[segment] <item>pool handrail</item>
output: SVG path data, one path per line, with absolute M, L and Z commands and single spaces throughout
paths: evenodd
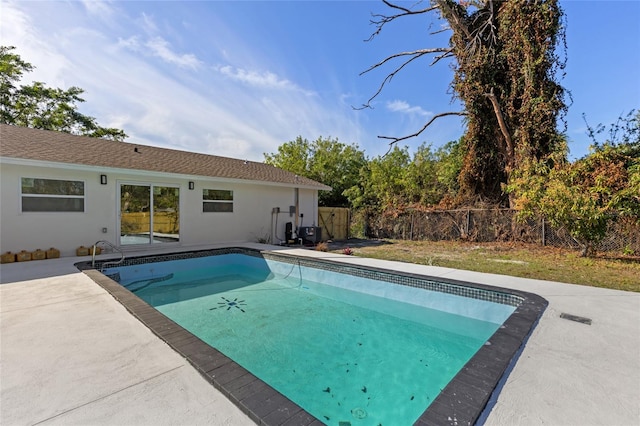
M 100 272 L 104 272 L 103 271 L 107 265 L 113 266 L 121 263 L 125 260 L 125 255 L 123 251 L 118 247 L 108 241 L 104 240 L 98 240 L 92 247 L 92 268 L 95 268 L 95 262 L 96 248 L 98 244 L 102 243 L 110 247 L 121 254 L 121 259 L 118 261 L 105 262 L 101 265 Z

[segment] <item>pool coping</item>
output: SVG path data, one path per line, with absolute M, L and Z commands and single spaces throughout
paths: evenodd
M 514 295 L 522 299 L 521 303 L 503 324 L 454 377 L 416 421 L 414 425 L 473 425 L 492 407 L 506 379 L 548 304 L 547 299 L 532 293 L 464 281 L 396 271 L 383 268 L 353 265 L 330 260 L 310 258 L 304 258 L 313 263 L 321 263 L 402 276 L 422 280 L 435 281 L 446 284 Z M 90 266 L 90 262 L 80 262 L 75 265 L 116 299 L 135 317 L 177 352 L 187 359 L 203 377 L 259 425 L 317 425 L 325 424 L 235 362 L 158 311 L 120 284 Z M 226 249 L 201 250 L 177 253 L 182 256 L 207 252 L 249 253 L 294 259 L 300 256 L 242 247 L 230 247 Z M 167 255 L 143 256 L 128 259 L 168 256 Z M 101 259 L 97 267 L 111 259 Z

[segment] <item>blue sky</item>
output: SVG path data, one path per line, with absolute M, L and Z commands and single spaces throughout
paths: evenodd
M 372 14 L 390 11 L 379 1 L 139 1 L 0 1 L 0 44 L 17 46 L 17 53 L 38 68 L 26 76 L 26 82 L 41 81 L 53 87 L 79 86 L 85 90 L 81 112 L 96 117 L 101 125 L 124 129 L 130 142 L 261 161 L 264 153 L 276 152 L 278 146 L 299 136 L 312 140 L 321 137 L 337 137 L 342 143 L 357 144 L 370 158 L 387 152 L 388 144 L 377 135 L 400 136 L 413 133 L 436 113 L 461 110 L 447 89 L 453 73 L 444 61 L 430 68 L 429 60 L 417 62 L 396 76 L 372 104 L 375 109 L 353 110 L 373 95 L 391 67 L 360 75 L 363 70 L 394 53 L 420 48 L 446 46 L 448 35 L 430 36 L 443 24 L 435 16 L 404 19 L 388 26 L 374 41 L 364 42 L 375 29 L 369 22 Z M 569 108 L 567 132 L 572 159 L 587 154 L 589 143 L 582 114 L 586 114 L 591 125 L 611 123 L 620 115 L 640 106 L 640 1 L 589 1 L 565 0 L 560 2 L 567 15 L 568 64 L 563 85 L 573 93 L 573 103 Z M 426 141 L 437 147 L 463 134 L 462 122 L 456 117 L 438 119 L 422 136 L 401 142 L 412 150 Z

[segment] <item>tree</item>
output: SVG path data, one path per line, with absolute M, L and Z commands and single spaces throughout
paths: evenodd
M 422 144 L 416 151 L 411 162 L 408 166 L 406 174 L 406 189 L 412 205 L 422 207 L 449 207 L 458 192 L 458 178 L 462 165 L 461 146 L 463 139 L 456 141 L 451 141 L 434 151 L 430 145 Z
M 77 87 L 71 87 L 67 90 L 47 87 L 43 82 L 34 82 L 30 85 L 17 85 L 25 73 L 32 71 L 34 67 L 29 63 L 22 60 L 19 55 L 13 53 L 14 47 L 0 46 L 0 123 L 49 130 L 60 131 L 73 134 L 122 141 L 128 136 L 120 129 L 99 126 L 95 118 L 80 113 L 77 109 L 77 103 L 85 102 L 80 96 L 84 91 Z
M 309 157 L 313 155 L 309 141 L 299 136 L 293 141 L 287 142 L 279 146 L 276 153 L 268 154 L 264 152 L 265 163 L 311 179 L 311 173 L 309 165 L 310 163 Z
M 461 138 L 456 141 L 451 141 L 436 150 L 435 155 L 437 181 L 441 188 L 441 192 L 439 201 L 440 207 L 449 208 L 452 206 L 454 200 L 457 196 L 459 189 L 458 177 L 462 168 L 464 157 L 463 153 L 464 139 Z
M 406 168 L 405 175 L 405 190 L 407 198 L 410 204 L 417 205 L 430 205 L 437 204 L 442 197 L 443 187 L 439 181 L 437 175 L 437 167 L 436 155 L 432 150 L 430 145 L 424 143 L 419 146 L 414 154 L 413 158 Z
M 407 175 L 411 162 L 411 158 L 406 147 L 401 148 L 394 146 L 392 150 L 385 155 L 375 158 L 370 162 L 369 167 L 370 172 L 368 189 L 374 193 L 369 198 L 376 197 L 378 210 L 380 211 L 396 209 L 406 207 L 411 201 L 407 187 Z
M 562 138 L 557 129 L 557 122 L 566 111 L 563 88 L 556 80 L 556 74 L 565 67 L 557 53 L 558 46 L 565 41 L 562 20 L 563 14 L 557 0 L 471 0 L 465 1 L 443 0 L 431 0 L 429 6 L 421 8 L 408 8 L 383 0 L 395 13 L 391 15 L 374 15 L 372 22 L 377 28 L 371 39 L 380 34 L 386 24 L 403 18 L 437 12 L 447 23 L 451 36 L 449 46 L 397 53 L 386 58 L 364 71 L 366 73 L 397 60 L 403 61 L 385 78 L 376 92 L 363 107 L 369 107 L 371 101 L 381 93 L 384 87 L 398 72 L 417 59 L 434 56 L 432 65 L 446 58 L 452 58 L 454 73 L 452 85 L 455 95 L 464 104 L 464 110 L 438 113 L 414 134 L 400 137 L 378 136 L 394 143 L 419 135 L 437 119 L 451 115 L 466 115 L 467 128 L 464 137 L 464 160 L 459 178 L 460 197 L 467 202 L 474 201 L 504 202 L 503 188 L 513 171 L 533 160 L 538 160 L 562 149 Z
M 299 136 L 295 140 L 286 143 L 278 147 L 277 153 L 265 154 L 265 163 L 272 165 L 308 178 L 316 180 L 332 187 L 332 191 L 323 191 L 319 193 L 318 201 L 321 206 L 341 207 L 349 205 L 349 200 L 345 194 L 346 190 L 358 184 L 360 177 L 360 170 L 367 162 L 364 152 L 355 145 L 347 145 L 340 142 L 336 139 L 324 138 L 320 137 L 312 142 Z
M 400 148 L 395 144 L 387 154 L 371 159 L 366 166 L 361 168 L 359 183 L 344 193 L 354 209 L 366 209 L 369 213 L 392 212 L 408 208 L 422 209 L 437 206 L 449 207 L 450 201 L 457 193 L 457 178 L 461 165 L 461 140 L 450 142 L 434 151 L 429 144 L 422 144 L 411 157 L 407 147 Z
M 521 218 L 541 215 L 554 226 L 563 226 L 582 246 L 582 256 L 594 254 L 594 247 L 603 239 L 610 224 L 624 217 L 640 222 L 640 145 L 638 138 L 640 131 L 640 120 L 635 119 L 627 122 L 628 126 L 622 126 L 622 135 L 617 132 L 609 133 L 615 138 L 594 145 L 594 152 L 572 163 L 568 163 L 563 155 L 557 154 L 548 156 L 544 161 L 533 162 L 515 173 L 509 188 L 516 196 L 516 206 L 520 211 Z M 595 132 L 590 128 L 587 133 L 592 139 Z M 610 127 L 615 128 L 620 123 L 620 119 Z

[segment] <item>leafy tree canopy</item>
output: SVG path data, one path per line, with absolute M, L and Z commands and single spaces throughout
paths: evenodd
M 508 189 L 516 195 L 516 206 L 524 217 L 542 215 L 553 225 L 567 229 L 583 246 L 583 256 L 592 254 L 594 246 L 604 238 L 609 224 L 623 217 L 628 217 L 640 222 L 640 145 L 638 138 L 640 128 L 637 114 L 633 120 L 627 121 L 621 132 L 614 132 L 616 137 L 594 145 L 594 151 L 585 157 L 569 164 L 561 154 L 551 155 L 541 161 L 531 162 L 516 173 Z M 610 127 L 615 128 L 624 119 L 620 119 Z M 594 138 L 595 133 L 590 129 L 587 134 Z
M 349 205 L 349 201 L 344 192 L 359 182 L 360 170 L 367 162 L 363 151 L 355 145 L 346 145 L 335 139 L 320 137 L 311 143 L 299 135 L 295 140 L 282 144 L 276 153 L 269 154 L 265 153 L 265 163 L 270 164 L 288 171 L 316 180 L 332 187 L 332 191 L 321 191 L 318 200 L 320 206 L 340 207 Z
M 120 129 L 103 127 L 98 124 L 95 118 L 80 113 L 77 109 L 77 104 L 85 101 L 79 96 L 85 91 L 77 87 L 71 87 L 67 90 L 47 87 L 43 82 L 34 82 L 29 85 L 18 85 L 24 74 L 30 72 L 34 69 L 33 65 L 22 60 L 18 54 L 14 53 L 15 47 L 0 46 L 0 123 L 49 130 L 60 131 L 73 134 L 122 141 L 128 136 Z
M 372 159 L 360 172 L 360 182 L 345 193 L 354 208 L 363 208 L 371 212 L 390 212 L 410 208 L 448 207 L 457 192 L 457 178 L 462 165 L 462 140 L 450 142 L 434 151 L 430 144 L 422 144 L 411 157 L 407 147 L 394 146 L 387 154 Z

